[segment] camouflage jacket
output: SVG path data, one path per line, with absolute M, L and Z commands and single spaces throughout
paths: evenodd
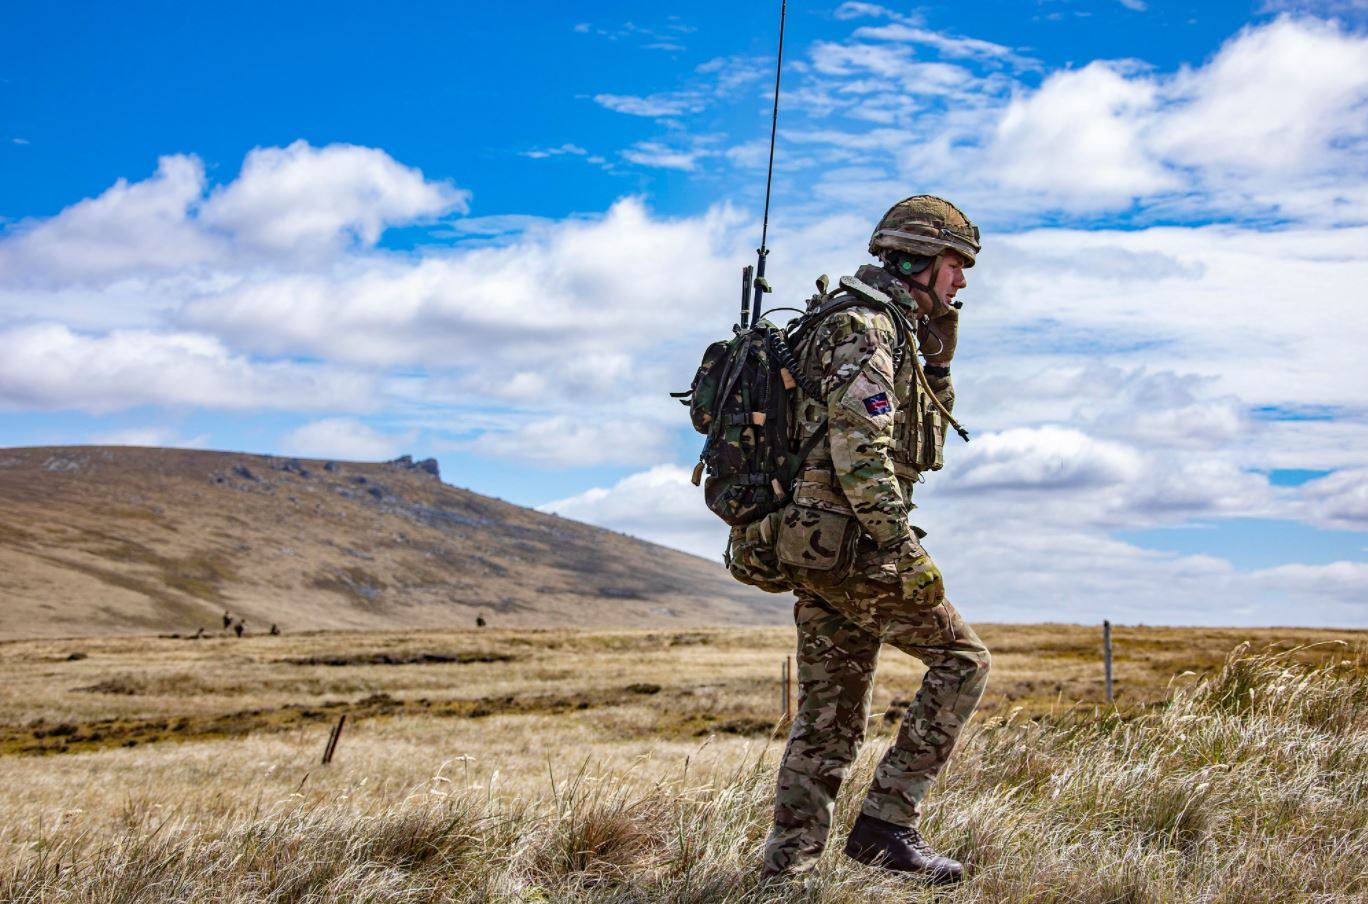
M 940 469 L 946 424 L 916 377 L 913 358 L 917 351 L 910 340 L 895 370 L 895 328 L 888 314 L 862 305 L 827 316 L 796 351 L 805 373 L 823 392 L 819 400 L 795 393 L 793 417 L 799 443 L 805 443 L 826 419 L 829 432 L 807 458 L 807 467 L 829 468 L 862 528 L 881 548 L 895 546 L 910 534 L 911 491 L 923 471 Z M 891 297 L 914 317 L 916 304 L 902 284 L 880 267 L 866 265 L 858 270 L 855 278 Z M 950 378 L 930 378 L 931 387 L 948 410 L 953 406 L 954 394 Z M 814 299 L 813 305 L 831 303 L 831 296 Z

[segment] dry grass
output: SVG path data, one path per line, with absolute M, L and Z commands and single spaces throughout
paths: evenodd
M 848 901 L 933 900 L 926 892 L 829 854 L 806 882 L 779 890 L 757 887 L 758 852 L 768 825 L 777 744 L 759 726 L 774 725 L 778 664 L 792 642 L 788 631 L 558 632 L 353 635 L 201 641 L 129 640 L 0 644 L 3 711 L 11 733 L 66 723 L 82 735 L 101 720 L 165 723 L 133 746 L 53 740 L 67 754 L 0 756 L 0 901 Z M 976 720 L 928 809 L 928 835 L 978 868 L 955 900 L 988 902 L 1357 901 L 1368 899 L 1368 667 L 1358 632 L 1117 630 L 1119 707 L 1093 705 L 1101 686 L 1095 631 L 1061 626 L 988 627 L 981 633 L 998 652 L 987 716 Z M 876 717 L 873 736 L 838 806 L 846 826 L 892 725 Z M 914 686 L 918 669 L 903 656 L 887 656 L 881 671 L 876 713 Z M 353 713 L 332 767 L 316 765 L 335 712 Z M 1284 652 L 1265 651 L 1267 640 L 1324 640 L 1333 633 L 1350 642 Z M 242 732 L 181 729 L 227 715 L 246 720 Z M 1256 643 L 1223 664 L 1219 655 L 1243 636 Z M 1171 682 L 1175 666 L 1206 672 Z

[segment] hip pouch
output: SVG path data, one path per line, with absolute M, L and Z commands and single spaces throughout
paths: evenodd
M 793 501 L 781 510 L 782 519 L 778 529 L 774 552 L 780 564 L 796 570 L 796 575 L 817 584 L 838 582 L 846 577 L 853 561 L 855 548 L 861 532 L 858 521 L 839 487 L 820 479 L 800 479 L 795 483 Z

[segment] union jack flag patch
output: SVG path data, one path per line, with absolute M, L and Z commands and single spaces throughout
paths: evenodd
M 868 413 L 872 416 L 877 416 L 887 414 L 891 412 L 891 405 L 885 392 L 881 392 L 863 400 L 863 403 Z

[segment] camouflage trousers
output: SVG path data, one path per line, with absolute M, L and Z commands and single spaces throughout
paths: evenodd
M 896 739 L 883 756 L 861 809 L 866 814 L 904 827 L 918 824 L 922 800 L 949 756 L 984 691 L 990 664 L 988 649 L 948 602 L 928 609 L 904 600 L 899 584 L 871 579 L 857 564 L 853 575 L 834 586 L 814 586 L 797 574 L 795 617 L 798 633 L 799 704 L 779 770 L 773 828 L 765 848 L 765 869 L 773 874 L 808 868 L 824 849 L 830 831 L 835 798 L 864 739 L 878 654 L 884 642 L 921 660 L 928 668 L 917 696 L 903 717 Z

